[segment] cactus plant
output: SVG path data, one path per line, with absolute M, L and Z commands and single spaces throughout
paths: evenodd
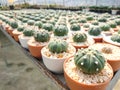
M 52 31 L 53 29 L 53 25 L 49 23 L 45 23 L 45 25 L 44 23 L 42 28 L 48 31 Z
M 27 24 L 32 26 L 32 24 L 33 26 L 35 22 L 34 21 L 34 20 L 29 20 L 28 19 Z
M 116 28 L 117 25 L 116 22 L 111 22 L 113 21 L 109 22 L 110 27 L 112 28 Z
M 100 24 L 96 21 L 92 22 L 92 25 L 98 25 Z
M 111 37 L 111 39 L 112 41 L 120 43 L 120 34 L 113 34 Z
M 107 24 L 101 24 L 100 27 L 102 31 L 109 31 L 110 30 L 110 26 Z
M 78 43 L 81 42 L 85 42 L 87 39 L 87 35 L 84 33 L 77 33 L 73 35 L 73 41 Z
M 42 28 L 42 22 L 41 21 L 37 21 L 36 23 L 35 21 L 35 26 L 38 26 L 38 28 Z
M 48 48 L 50 52 L 55 53 L 61 53 L 66 52 L 68 47 L 68 43 L 66 41 L 62 40 L 53 40 L 55 41 L 51 41 L 48 45 Z
M 86 23 L 86 24 L 83 25 L 84 28 L 89 28 L 90 26 L 90 25 Z
M 36 32 L 34 35 L 35 40 L 38 42 L 48 42 L 50 39 L 50 34 L 49 36 L 48 32 L 44 31 L 38 31 L 40 32 Z
M 120 25 L 120 19 L 116 19 L 115 21 L 117 25 Z
M 72 31 L 79 31 L 81 28 L 79 24 L 72 24 L 70 28 Z
M 88 21 L 85 19 L 81 19 L 77 21 L 80 23 L 86 23 Z
M 93 20 L 93 16 L 88 16 L 86 17 L 87 21 L 89 21 Z
M 10 21 L 10 26 L 14 29 L 18 27 L 18 23 L 14 21 L 12 21 L 11 23 Z
M 57 26 L 56 26 L 53 32 L 55 36 L 64 36 L 68 34 L 68 30 L 67 26 L 63 25 L 59 25 Z
M 97 21 L 102 22 L 107 22 L 107 19 L 103 17 L 101 17 L 97 19 L 99 20 Z
M 34 31 L 33 30 L 25 29 L 23 32 L 24 36 L 28 36 L 29 37 L 34 35 Z
M 89 34 L 95 36 L 97 36 L 101 34 L 101 29 L 98 27 L 96 26 L 92 26 L 94 27 L 91 27 L 88 31 Z
M 21 32 L 24 31 L 24 27 L 23 26 L 19 26 L 17 29 L 17 31 Z
M 27 23 L 28 19 L 27 18 L 23 18 L 22 21 L 23 23 Z
M 82 49 L 78 50 L 78 51 L 74 57 L 74 61 L 76 66 L 81 70 L 82 70 L 82 72 L 89 74 L 97 74 L 98 73 L 104 68 L 105 64 L 105 59 L 102 54 L 102 53 L 96 50 L 87 48 L 88 49 Z

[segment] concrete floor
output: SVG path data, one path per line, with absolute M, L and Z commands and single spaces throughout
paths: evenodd
M 53 83 L 39 71 L 35 65 L 30 61 L 28 57 L 23 54 L 22 51 L 21 51 L 8 40 L 4 34 L 0 31 L 0 44 L 5 47 L 0 48 L 0 90 L 61 90 Z M 113 90 L 120 90 L 120 79 L 117 84 L 115 86 Z M 7 46 L 4 46 L 5 45 Z
M 53 83 L 45 76 L 44 76 L 32 62 L 33 61 L 30 61 L 28 57 L 23 54 L 18 48 L 11 43 L 10 42 L 6 37 L 6 36 L 3 35 L 1 31 L 0 32 L 0 43 L 3 47 L 3 45 L 10 44 L 1 48 L 0 49 L 0 90 L 61 90 Z

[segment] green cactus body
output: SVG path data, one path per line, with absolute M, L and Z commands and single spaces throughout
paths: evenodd
M 87 39 L 87 35 L 84 33 L 77 33 L 73 35 L 73 41 L 78 43 L 81 42 L 85 42 Z
M 53 25 L 48 23 L 43 24 L 43 27 L 42 28 L 48 31 L 52 31 L 53 29 Z
M 18 23 L 14 21 L 10 22 L 11 27 L 14 29 L 16 29 L 18 27 Z
M 44 31 L 38 31 L 40 32 L 36 32 L 34 35 L 35 40 L 38 42 L 48 42 L 50 39 L 50 34 L 49 36 L 48 32 Z
M 59 25 L 55 27 L 54 32 L 53 32 L 55 36 L 66 36 L 68 34 L 68 30 L 67 26 L 63 25 Z
M 82 49 L 78 50 L 78 51 L 74 57 L 74 61 L 76 66 L 83 72 L 87 74 L 97 74 L 98 73 L 104 68 L 105 64 L 105 59 L 102 54 L 102 53 L 96 50 L 91 49 L 87 48 L 88 49 Z
M 72 24 L 70 28 L 72 31 L 79 31 L 81 28 L 79 24 Z
M 101 30 L 104 31 L 109 31 L 110 30 L 110 26 L 107 24 L 104 24 L 100 25 Z
M 23 18 L 22 21 L 23 23 L 27 23 L 28 19 L 27 18 Z
M 91 26 L 88 24 L 84 24 L 83 27 L 85 28 L 89 28 Z
M 35 21 L 35 26 L 38 26 L 38 28 L 42 28 L 42 22 L 41 21 L 37 21 L 36 23 Z
M 23 26 L 19 26 L 17 29 L 17 31 L 21 32 L 24 31 L 24 27 Z
M 34 20 L 29 20 L 28 19 L 27 24 L 31 26 L 34 25 L 35 21 L 34 23 Z
M 107 22 L 107 19 L 103 17 L 102 17 L 97 20 L 100 22 Z
M 88 16 L 86 17 L 87 21 L 92 21 L 93 20 L 93 16 Z
M 116 28 L 117 24 L 114 22 L 109 22 L 110 27 L 112 28 Z
M 98 25 L 100 24 L 96 21 L 92 22 L 92 25 Z
M 62 40 L 53 40 L 55 41 L 51 41 L 48 45 L 48 48 L 50 52 L 59 54 L 60 53 L 66 52 L 68 47 L 68 43 L 66 41 Z
M 101 29 L 99 27 L 95 26 L 93 27 L 91 27 L 88 31 L 89 34 L 93 36 L 97 36 L 101 34 Z
M 113 34 L 111 37 L 111 39 L 112 41 L 120 43 L 120 34 Z
M 24 36 L 28 36 L 29 37 L 34 35 L 34 31 L 33 30 L 25 29 L 23 32 Z
M 118 24 L 116 25 L 120 25 L 120 19 L 116 19 L 115 22 Z
M 87 23 L 87 20 L 85 19 L 81 19 L 77 22 L 82 23 Z

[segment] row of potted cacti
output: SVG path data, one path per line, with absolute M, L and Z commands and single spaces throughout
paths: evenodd
M 117 30 L 110 29 L 112 28 L 110 27 L 115 28 L 116 22 L 114 26 L 114 24 L 108 24 L 107 20 L 115 19 L 109 15 L 103 16 L 109 18 L 105 19 L 107 18 L 98 19 L 98 21 L 102 22 L 102 24 L 98 23 L 94 18 L 98 15 L 95 15 L 97 14 L 91 15 L 95 17 L 91 17 L 87 13 L 85 18 L 89 21 L 82 20 L 81 19 L 79 24 L 77 19 L 79 15 L 83 18 L 83 13 L 81 12 L 72 13 L 70 12 L 66 13 L 65 11 L 61 12 L 58 11 L 58 16 L 53 15 L 52 13 L 56 14 L 56 12 L 55 11 L 51 11 L 49 12 L 50 16 L 46 17 L 40 15 L 37 13 L 43 13 L 41 12 L 27 13 L 26 14 L 21 16 L 15 23 L 11 23 L 12 18 L 9 22 L 9 20 L 5 18 L 9 16 L 11 18 L 11 16 L 4 14 L 4 18 L 0 19 L 4 22 L 1 22 L 4 27 L 5 27 L 6 31 L 10 29 L 9 28 L 15 29 L 17 30 L 12 30 L 12 35 L 11 36 L 15 35 L 15 32 L 17 32 L 16 36 L 17 38 L 15 40 L 20 42 L 21 46 L 29 50 L 31 54 L 32 55 L 37 58 L 41 58 L 42 57 L 44 65 L 51 71 L 55 73 L 63 73 L 63 70 L 68 87 L 72 90 L 81 90 L 79 89 L 86 90 L 105 90 L 107 86 L 112 78 L 113 74 L 113 72 L 118 70 L 120 67 L 119 65 L 120 61 L 120 55 L 116 55 L 116 52 L 115 54 L 117 58 L 117 60 L 111 60 L 110 58 L 106 58 L 105 55 L 110 56 L 114 54 L 114 51 L 120 49 L 118 48 L 107 45 L 108 47 L 99 48 L 106 45 L 102 44 L 100 46 L 93 43 L 97 42 L 102 42 L 102 38 L 104 42 L 108 42 L 110 39 L 113 43 L 111 44 L 117 45 L 115 44 L 116 42 L 119 47 L 120 36 L 119 31 L 114 34 L 112 33 Z M 109 34 L 109 32 L 105 35 L 101 34 L 102 30 L 107 31 L 111 30 Z M 118 17 L 114 17 L 118 19 L 117 25 L 119 26 L 119 21 Z M 111 64 L 115 64 L 119 67 L 115 67 Z M 37 16 L 37 18 L 33 17 L 29 17 L 32 16 L 30 15 Z M 88 28 L 90 28 L 85 30 L 84 30 L 83 27 Z M 93 47 L 97 47 L 98 50 L 94 50 L 95 48 Z M 107 39 L 106 41 L 106 37 L 108 38 L 109 37 L 109 40 Z M 25 22 L 21 22 L 22 19 Z M 54 20 L 55 22 L 51 21 L 49 20 Z M 82 48 L 88 48 L 86 49 L 80 49 Z M 55 16 L 55 17 L 52 18 L 52 16 Z M 107 35 L 111 35 L 110 36 L 105 36 Z M 20 24 L 18 23 L 17 22 L 20 22 Z M 18 15 L 19 16 L 22 14 Z M 32 20 L 34 19 L 35 21 Z M 89 23 L 84 23 L 87 22 Z

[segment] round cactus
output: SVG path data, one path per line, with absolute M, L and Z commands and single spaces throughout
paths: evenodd
M 109 31 L 110 30 L 110 26 L 107 24 L 101 24 L 100 27 L 102 31 Z
M 33 26 L 35 22 L 34 21 L 34 20 L 29 20 L 28 19 L 27 24 L 32 26 L 32 24 Z
M 117 25 L 120 25 L 120 19 L 116 19 L 115 21 Z
M 116 23 L 111 21 L 112 22 L 109 22 L 110 27 L 112 28 L 116 28 L 117 24 Z
M 112 41 L 120 43 L 120 34 L 113 34 L 111 37 L 111 39 Z
M 38 28 L 42 28 L 42 22 L 38 21 L 36 23 L 35 21 L 35 26 L 38 26 Z
M 102 54 L 102 53 L 96 50 L 87 48 L 88 49 L 82 49 L 78 50 L 78 51 L 74 57 L 74 61 L 76 66 L 83 72 L 87 74 L 97 74 L 98 73 L 104 68 L 105 64 L 105 59 Z
M 88 16 L 86 17 L 87 21 L 92 21 L 93 20 L 93 16 Z
M 90 26 L 90 25 L 86 23 L 86 24 L 83 25 L 84 28 L 89 28 Z
M 66 41 L 62 40 L 53 40 L 55 41 L 51 41 L 48 45 L 48 48 L 50 52 L 55 53 L 61 53 L 66 52 L 68 47 L 68 43 Z
M 27 18 L 23 18 L 22 21 L 23 23 L 27 23 L 28 19 Z
M 98 25 L 100 24 L 96 21 L 92 22 L 92 25 Z
M 97 36 L 101 34 L 101 29 L 99 27 L 95 26 L 93 27 L 91 27 L 88 31 L 89 34 L 95 36 Z
M 34 35 L 34 31 L 33 30 L 25 29 L 23 32 L 24 36 L 33 36 Z
M 14 21 L 13 21 L 11 22 L 10 23 L 11 27 L 14 29 L 18 27 L 18 23 Z
M 17 29 L 17 31 L 21 32 L 24 31 L 24 27 L 23 26 L 19 26 Z
M 42 28 L 48 31 L 52 31 L 53 29 L 53 25 L 49 23 L 45 23 L 45 25 L 44 23 Z
M 84 33 L 77 33 L 73 35 L 73 41 L 78 43 L 81 42 L 85 42 L 87 39 L 87 35 Z
M 59 25 L 55 27 L 54 32 L 53 32 L 55 36 L 64 36 L 68 34 L 68 30 L 67 26 L 63 25 Z
M 77 21 L 80 23 L 86 23 L 88 21 L 85 19 L 81 19 Z
M 49 36 L 48 32 L 44 31 L 38 31 L 40 32 L 36 32 L 34 35 L 35 40 L 38 42 L 48 42 L 50 39 L 50 34 Z
M 107 19 L 103 17 L 102 17 L 97 20 L 100 22 L 107 22 Z
M 72 24 L 70 28 L 72 31 L 79 31 L 81 28 L 79 24 Z

